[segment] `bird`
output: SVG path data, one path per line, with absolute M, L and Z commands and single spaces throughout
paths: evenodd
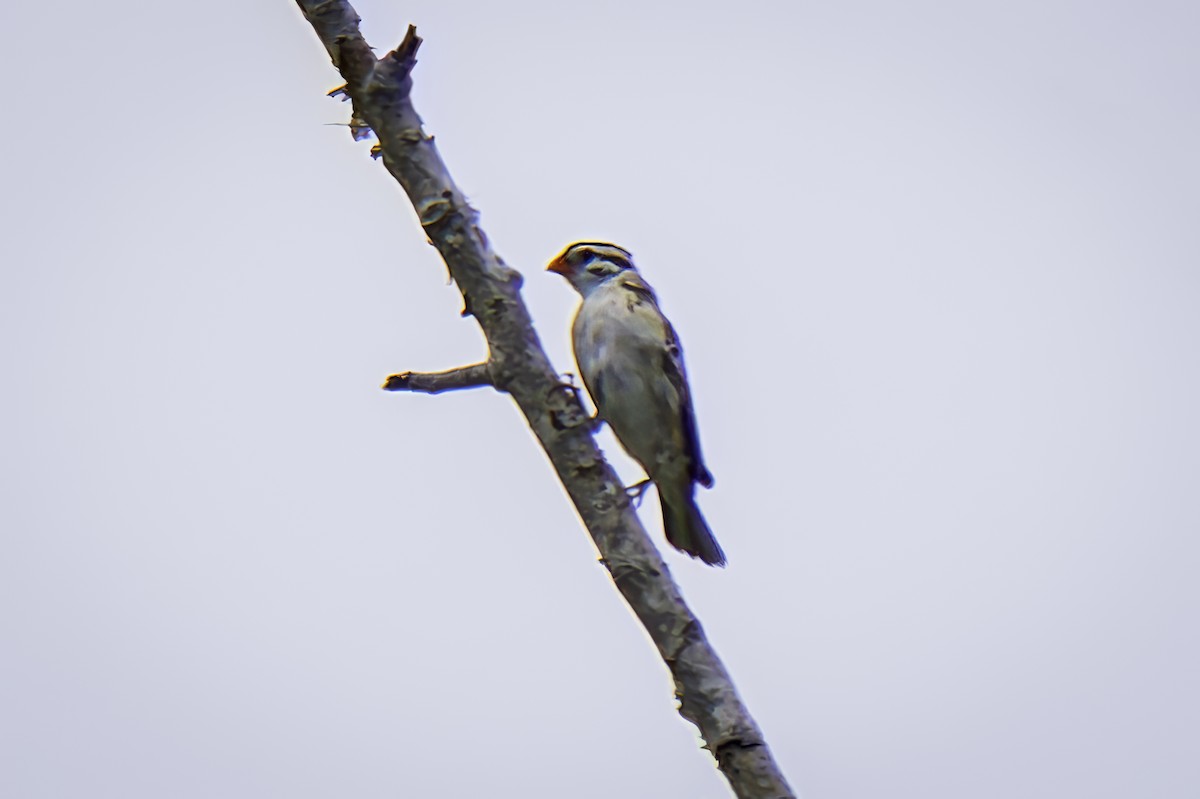
M 606 242 L 577 242 L 568 246 L 548 264 L 547 270 L 561 275 L 583 297 L 572 322 L 572 343 L 579 373 L 597 411 L 597 420 L 607 423 L 621 445 L 641 466 L 658 490 L 666 539 L 675 548 L 712 566 L 725 566 L 726 558 L 694 499 L 695 483 L 710 489 L 715 482 L 702 457 L 692 399 L 678 336 L 660 308 L 656 294 L 634 265 L 630 251 Z

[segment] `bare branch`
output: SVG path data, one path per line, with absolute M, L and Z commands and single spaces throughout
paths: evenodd
M 406 372 L 389 375 L 381 387 L 389 391 L 406 391 L 435 394 L 440 392 L 492 385 L 488 364 L 483 363 L 437 373 L 422 373 Z
M 781 799 L 794 796 L 758 728 L 738 696 L 729 675 L 681 595 L 659 553 L 642 526 L 616 474 L 606 462 L 591 435 L 592 425 L 573 390 L 565 390 L 539 341 L 520 293 L 521 276 L 494 253 L 478 224 L 478 215 L 455 184 L 411 102 L 411 74 L 420 40 L 412 27 L 398 49 L 377 60 L 359 32 L 357 14 L 346 0 L 296 0 L 347 83 L 343 90 L 352 99 L 354 124 L 368 126 L 379 138 L 378 149 L 386 168 L 404 188 L 429 239 L 436 245 L 464 298 L 466 313 L 474 316 L 483 330 L 491 353 L 488 366 L 493 386 L 512 395 L 548 456 L 597 547 L 616 586 L 639 619 L 674 677 L 681 715 L 698 726 L 708 748 L 740 799 Z

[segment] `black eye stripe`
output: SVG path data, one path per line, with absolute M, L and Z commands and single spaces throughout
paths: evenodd
M 582 258 L 581 262 L 585 264 L 600 263 L 608 262 L 615 265 L 622 269 L 627 269 L 632 267 L 632 263 L 626 256 L 613 252 L 604 252 L 588 251 L 586 257 Z
M 572 247 L 566 258 L 569 262 L 584 265 L 595 259 L 609 261 L 618 265 L 623 268 L 632 268 L 630 254 L 621 248 L 614 245 L 599 243 L 580 243 Z

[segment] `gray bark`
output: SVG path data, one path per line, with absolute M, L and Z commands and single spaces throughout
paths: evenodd
M 412 70 L 420 40 L 412 26 L 397 49 L 377 59 L 361 35 L 355 10 L 345 0 L 296 0 L 347 84 L 340 91 L 353 102 L 352 133 L 360 139 L 373 130 L 380 142 L 374 152 L 408 194 L 426 234 L 440 252 L 465 301 L 464 314 L 474 315 L 489 342 L 488 362 L 434 375 L 394 374 L 384 388 L 432 392 L 487 384 L 511 395 L 548 456 L 596 546 L 616 586 L 646 630 L 674 678 L 680 714 L 695 724 L 736 796 L 746 799 L 781 799 L 794 796 L 758 728 L 738 696 L 729 675 L 681 595 L 659 553 L 639 521 L 621 483 L 591 437 L 592 424 L 572 388 L 563 384 L 543 350 L 519 291 L 523 278 L 493 252 L 473 210 L 450 176 L 411 102 Z

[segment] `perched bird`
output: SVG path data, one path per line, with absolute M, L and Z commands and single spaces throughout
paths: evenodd
M 548 270 L 562 275 L 583 297 L 572 326 L 573 349 L 580 374 L 602 421 L 607 422 L 624 449 L 641 464 L 658 489 L 666 538 L 676 548 L 711 565 L 725 565 L 725 556 L 694 501 L 695 482 L 711 488 L 713 479 L 703 462 L 681 348 L 674 329 L 660 310 L 655 293 L 635 269 L 629 252 L 610 243 L 581 242 L 570 245 L 548 265 Z

